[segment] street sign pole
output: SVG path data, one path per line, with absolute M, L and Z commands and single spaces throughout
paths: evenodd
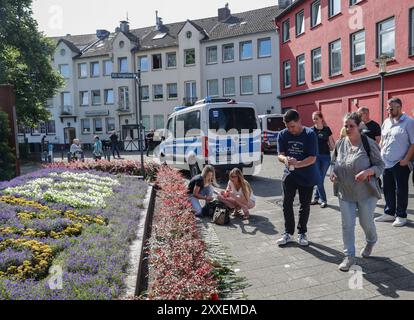
M 136 106 L 136 115 L 138 131 L 139 143 L 140 152 L 141 160 L 141 174 L 144 178 L 145 180 L 145 173 L 144 152 L 143 147 L 142 126 L 143 126 L 142 121 L 142 115 L 141 94 L 141 70 L 138 70 L 138 73 L 136 74 L 135 81 L 136 85 L 134 86 L 135 88 Z

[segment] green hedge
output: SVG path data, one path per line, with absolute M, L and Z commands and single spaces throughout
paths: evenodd
M 15 158 L 11 148 L 8 143 L 9 139 L 10 131 L 8 116 L 5 112 L 0 111 L 0 181 L 9 180 L 13 178 L 15 174 Z

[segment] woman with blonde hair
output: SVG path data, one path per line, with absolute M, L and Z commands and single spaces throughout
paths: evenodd
M 215 175 L 215 170 L 213 166 L 207 164 L 204 168 L 201 174 L 193 177 L 190 182 L 188 186 L 188 190 L 189 200 L 192 205 L 194 211 L 196 216 L 202 216 L 204 211 L 208 210 L 208 203 L 214 200 L 213 195 L 214 191 L 213 186 L 217 186 Z M 203 200 L 206 202 L 206 206 L 203 208 L 200 203 L 199 200 Z
M 226 191 L 222 192 L 218 197 L 218 200 L 222 202 L 227 206 L 232 209 L 239 210 L 243 210 L 243 220 L 247 220 L 250 218 L 250 214 L 249 210 L 254 208 L 256 205 L 256 199 L 253 193 L 253 191 L 249 183 L 245 179 L 241 170 L 236 168 L 230 172 L 229 177 L 229 182 Z

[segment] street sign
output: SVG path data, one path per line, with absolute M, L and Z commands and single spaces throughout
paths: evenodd
M 112 79 L 134 79 L 139 75 L 136 73 L 112 73 L 111 76 Z

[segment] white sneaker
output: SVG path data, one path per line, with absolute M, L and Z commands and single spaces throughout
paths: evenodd
M 299 234 L 298 237 L 298 241 L 299 245 L 304 246 L 309 246 L 309 244 L 306 234 Z
M 343 261 L 338 267 L 339 270 L 344 272 L 348 272 L 352 266 L 356 264 L 356 262 L 354 257 L 347 257 L 349 256 L 345 257 Z
M 285 233 L 282 238 L 277 241 L 277 245 L 279 246 L 283 246 L 288 244 L 289 243 L 295 242 L 295 241 L 292 235 L 291 235 L 287 233 Z
M 402 227 L 406 225 L 407 221 L 407 219 L 405 218 L 397 217 L 395 221 L 392 225 L 394 227 Z
M 395 217 L 387 214 L 384 214 L 380 216 L 376 218 L 375 217 L 375 222 L 391 222 L 395 221 Z

